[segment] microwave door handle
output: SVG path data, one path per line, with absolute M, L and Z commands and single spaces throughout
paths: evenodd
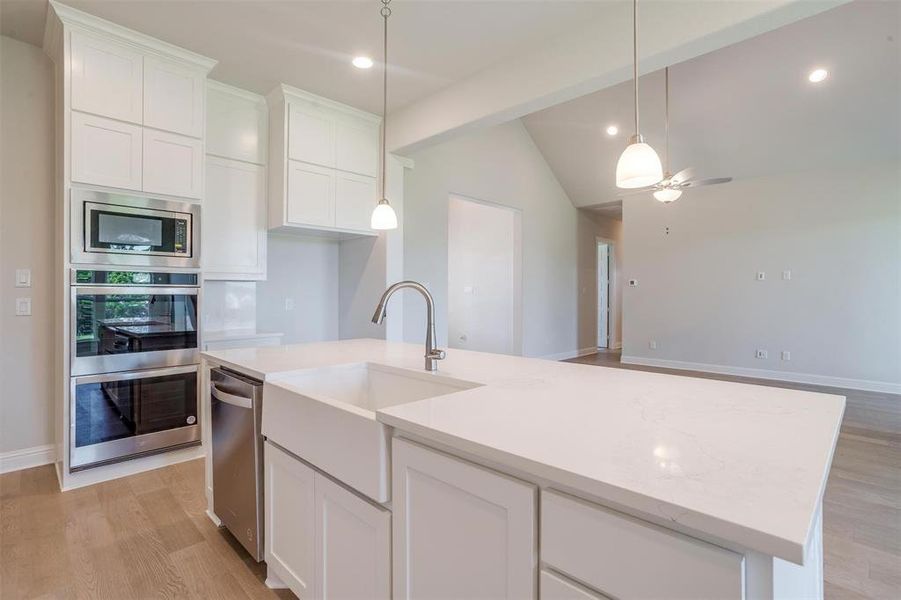
M 211 396 L 227 404 L 248 409 L 252 409 L 252 399 L 239 396 L 225 392 L 212 383 L 211 386 Z

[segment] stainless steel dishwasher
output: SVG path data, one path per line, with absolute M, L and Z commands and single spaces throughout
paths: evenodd
M 213 482 L 213 504 L 215 514 L 258 563 L 263 559 L 263 445 L 261 429 L 262 382 L 228 370 L 217 368 L 211 370 L 210 382 L 211 404 Z

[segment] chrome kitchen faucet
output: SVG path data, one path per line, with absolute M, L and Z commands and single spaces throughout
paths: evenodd
M 420 292 L 426 301 L 427 309 L 427 328 L 425 346 L 425 371 L 437 371 L 437 361 L 444 359 L 446 355 L 445 351 L 436 348 L 436 339 L 434 319 L 434 301 L 426 287 L 416 281 L 402 281 L 392 285 L 383 293 L 372 318 L 373 324 L 380 324 L 385 320 L 387 303 L 393 293 L 400 289 L 409 288 Z

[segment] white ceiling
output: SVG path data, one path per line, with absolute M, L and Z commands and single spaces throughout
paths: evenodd
M 382 35 L 379 0 L 341 0 L 321 1 L 299 0 L 178 0 L 63 0 L 68 5 L 218 60 L 212 78 L 263 94 L 282 82 L 373 112 L 381 111 L 381 72 L 377 67 L 365 72 L 352 67 L 349 60 L 358 53 L 380 59 Z M 430 1 L 393 0 L 389 28 L 389 62 L 391 66 L 389 108 L 394 109 L 431 94 L 494 63 L 532 47 L 602 14 L 605 2 L 570 0 L 536 1 L 532 0 Z M 6 35 L 40 46 L 47 0 L 3 0 L 0 4 L 0 31 Z
M 825 167 L 836 168 L 864 161 L 901 160 L 901 54 L 898 41 L 901 3 L 860 0 L 683 63 L 670 67 L 670 157 L 673 171 L 692 165 L 702 177 L 732 176 L 742 178 Z M 615 164 L 633 130 L 632 90 L 630 81 L 527 116 L 522 120 L 572 201 L 578 206 L 606 205 L 606 213 L 616 212 Z M 663 158 L 664 81 L 662 71 L 640 78 L 641 131 Z M 807 72 L 820 65 L 828 69 L 831 77 L 815 87 L 806 80 Z M 619 125 L 620 135 L 610 138 L 604 131 L 612 123 Z

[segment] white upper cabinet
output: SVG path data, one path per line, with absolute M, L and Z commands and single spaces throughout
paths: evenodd
M 204 232 L 202 237 L 204 278 L 208 279 L 249 280 L 261 280 L 266 278 L 266 260 L 267 238 L 265 192 L 266 171 L 264 166 L 211 156 L 207 156 L 203 224 Z
M 142 190 L 142 128 L 136 125 L 83 113 L 71 112 L 71 176 L 73 181 L 98 185 L 134 190 Z
M 207 86 L 206 135 L 206 153 L 211 155 L 258 164 L 266 164 L 268 145 L 268 110 L 264 97 L 217 82 L 208 80 Z
M 270 112 L 269 191 L 269 229 L 296 230 L 314 230 L 338 236 L 377 235 L 370 227 L 370 215 L 377 202 L 376 188 L 379 153 L 379 117 L 287 86 L 282 85 L 268 96 Z
M 393 516 L 393 597 L 398 600 L 433 598 L 483 598 L 519 600 L 536 598 L 537 565 L 536 488 L 532 485 L 406 441 L 394 437 L 392 458 Z
M 144 83 L 144 107 L 143 122 L 145 126 L 198 138 L 202 137 L 204 129 L 204 100 L 205 70 L 179 62 L 148 55 L 144 57 L 143 79 Z
M 161 131 L 145 128 L 143 132 L 143 190 L 146 192 L 194 198 L 201 198 L 203 194 L 203 144 L 201 140 Z
M 73 31 L 71 35 L 71 108 L 78 110 L 138 124 L 142 124 L 143 84 L 143 54 L 130 46 L 88 34 L 81 31 Z
M 379 123 L 360 119 L 339 118 L 336 122 L 335 137 L 335 164 L 337 169 L 368 176 L 373 178 L 377 176 L 379 153 Z
M 304 102 L 294 101 L 289 103 L 289 130 L 288 141 L 289 149 L 288 158 L 328 167 L 335 167 L 335 117 L 326 112 L 312 107 Z

